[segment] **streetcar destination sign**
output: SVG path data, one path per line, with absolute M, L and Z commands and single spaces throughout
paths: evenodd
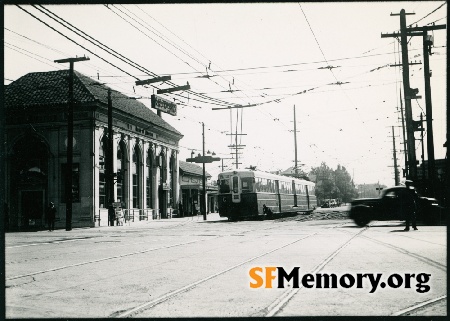
M 155 95 L 151 95 L 151 107 L 161 111 L 172 115 L 175 116 L 177 115 L 177 105 L 174 103 L 166 99 L 164 99 Z

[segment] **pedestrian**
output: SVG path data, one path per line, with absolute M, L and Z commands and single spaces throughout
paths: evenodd
M 413 229 L 418 231 L 416 224 L 416 216 L 418 208 L 418 197 L 413 185 L 412 186 L 412 181 L 408 180 L 405 182 L 406 188 L 401 196 L 401 204 L 403 212 L 405 216 L 405 227 L 404 231 L 410 231 L 410 222 Z
M 53 231 L 54 229 L 54 225 L 56 217 L 56 209 L 53 202 L 51 202 L 50 201 L 49 206 L 47 209 L 47 219 L 49 231 Z

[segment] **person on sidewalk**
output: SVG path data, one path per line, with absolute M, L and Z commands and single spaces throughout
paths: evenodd
M 50 201 L 49 206 L 47 209 L 47 219 L 49 231 L 53 231 L 54 229 L 54 225 L 56 217 L 56 209 L 53 202 L 51 202 Z

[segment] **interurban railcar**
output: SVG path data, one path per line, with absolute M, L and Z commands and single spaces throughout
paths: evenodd
M 266 216 L 270 216 L 275 213 L 300 212 L 311 212 L 317 205 L 317 200 L 315 194 L 315 184 L 310 181 L 258 171 L 235 170 L 220 173 L 218 177 L 218 199 L 219 213 L 221 217 L 226 217 L 232 220 L 249 217 Z

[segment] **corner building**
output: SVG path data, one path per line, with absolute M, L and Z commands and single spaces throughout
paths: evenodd
M 69 70 L 30 73 L 5 86 L 6 142 L 7 157 L 6 166 L 6 197 L 9 216 L 9 227 L 13 230 L 39 229 L 45 227 L 45 209 L 51 201 L 57 208 L 56 228 L 66 227 L 65 187 L 67 154 Z M 119 178 L 114 185 L 114 200 L 120 204 L 130 219 L 137 220 L 157 218 L 167 218 L 172 208 L 176 208 L 179 197 L 179 160 L 179 142 L 183 135 L 145 105 L 119 92 L 111 90 L 113 113 L 113 167 Z M 80 73 L 75 71 L 73 93 L 75 102 L 74 111 L 74 138 L 73 147 L 72 190 L 73 202 L 72 227 L 108 226 L 108 211 L 105 169 L 108 141 L 107 137 L 108 87 Z

